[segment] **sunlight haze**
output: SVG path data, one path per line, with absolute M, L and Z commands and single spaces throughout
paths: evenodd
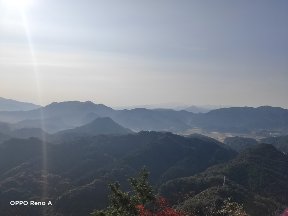
M 287 95 L 288 89 L 288 1 L 230 1 L 226 0 L 212 1 L 164 0 L 154 1 L 110 0 L 106 1 L 90 0 L 79 1 L 71 0 L 58 1 L 54 0 L 0 0 L 0 96 L 44 105 L 54 101 L 77 100 L 84 101 L 88 100 L 113 106 L 124 106 L 173 103 L 184 104 L 205 104 L 243 106 L 255 106 L 266 105 L 288 107 Z

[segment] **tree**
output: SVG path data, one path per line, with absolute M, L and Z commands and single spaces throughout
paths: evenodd
M 110 197 L 110 204 L 106 209 L 102 210 L 96 210 L 90 215 L 95 216 L 183 216 L 187 215 L 192 216 L 199 215 L 192 212 L 187 213 L 181 212 L 170 207 L 166 199 L 160 196 L 157 196 L 154 194 L 152 186 L 148 182 L 149 173 L 146 169 L 142 169 L 136 178 L 129 178 L 130 185 L 132 190 L 129 192 L 125 192 L 121 190 L 119 182 L 114 183 L 109 185 L 111 193 L 109 199 Z M 235 202 L 232 202 L 230 198 L 224 201 L 219 210 L 212 208 L 209 215 L 220 216 L 248 216 L 248 215 L 243 208 L 243 206 Z M 209 211 L 209 206 L 205 206 L 205 210 L 207 207 Z
M 118 182 L 109 185 L 111 192 L 110 199 L 110 203 L 108 207 L 104 210 L 96 210 L 90 215 L 95 216 L 181 216 L 184 215 L 169 207 L 167 202 L 164 198 L 154 195 L 152 186 L 148 182 L 149 173 L 146 169 L 142 169 L 139 174 L 136 178 L 129 178 L 129 180 L 132 190 L 131 192 L 125 192 L 120 189 L 120 185 Z

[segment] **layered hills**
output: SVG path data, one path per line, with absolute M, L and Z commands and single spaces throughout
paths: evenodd
M 194 128 L 201 128 L 209 131 L 232 132 L 246 133 L 255 132 L 261 133 L 275 131 L 281 134 L 288 132 L 288 110 L 281 108 L 264 106 L 256 108 L 248 107 L 241 107 L 223 108 L 204 113 L 194 113 L 186 111 L 177 111 L 169 109 L 151 109 L 139 108 L 128 110 L 115 110 L 102 104 L 95 104 L 91 102 L 85 102 L 71 101 L 69 102 L 53 103 L 47 106 L 34 110 L 28 111 L 0 112 L 0 121 L 5 122 L 12 123 L 15 128 L 41 128 L 50 133 L 55 133 L 64 130 L 81 126 L 90 122 L 99 117 L 108 117 L 124 127 L 135 131 L 148 130 L 177 132 L 184 132 Z
M 150 181 L 159 192 L 163 196 L 179 209 L 198 215 L 208 215 L 208 211 L 215 212 L 220 209 L 226 199 L 230 199 L 235 202 L 243 204 L 245 211 L 251 215 L 271 215 L 284 209 L 288 200 L 288 190 L 286 182 L 288 181 L 288 156 L 269 144 L 256 144 L 238 154 L 221 143 L 208 137 L 200 136 L 184 137 L 170 133 L 144 132 L 119 135 L 91 135 L 61 143 L 45 143 L 37 138 L 21 139 L 11 139 L 0 144 L 0 171 L 1 211 L 10 216 L 15 209 L 8 204 L 11 197 L 19 197 L 25 200 L 38 199 L 53 200 L 53 207 L 43 209 L 50 214 L 62 216 L 69 215 L 87 215 L 95 209 L 100 209 L 106 207 L 108 200 L 107 183 L 115 181 L 120 182 L 124 189 L 127 189 L 127 178 L 136 174 L 144 165 L 150 172 Z M 30 215 L 39 215 L 40 208 L 26 208 Z M 43 197 L 43 183 L 45 186 L 45 197 Z
M 127 176 L 132 176 L 145 165 L 151 172 L 151 180 L 155 186 L 159 185 L 168 180 L 177 177 L 190 176 L 205 170 L 209 166 L 227 161 L 234 157 L 236 153 L 212 142 L 202 140 L 195 138 L 188 138 L 168 133 L 146 132 L 142 132 L 137 134 L 119 135 L 101 135 L 93 137 L 87 137 L 77 141 L 59 144 L 45 143 L 35 138 L 25 139 L 12 139 L 1 144 L 0 186 L 1 196 L 1 208 L 3 212 L 9 212 L 11 209 L 6 201 L 16 194 L 24 199 L 29 199 L 37 197 L 41 197 L 41 186 L 43 183 L 47 184 L 47 198 L 51 199 L 55 202 L 55 206 L 52 210 L 65 215 L 78 215 L 87 214 L 95 208 L 102 208 L 106 206 L 108 193 L 105 189 L 107 184 L 112 181 L 116 181 L 125 182 Z M 89 199 L 88 193 L 93 197 L 89 205 L 85 202 L 81 202 L 81 199 Z M 41 175 L 43 167 L 47 168 L 45 176 Z M 103 200 L 98 203 L 97 200 Z M 79 203 L 83 203 L 82 207 Z
M 108 184 L 116 181 L 120 183 L 123 190 L 128 190 L 127 178 L 132 177 L 144 167 L 150 172 L 150 181 L 156 193 L 166 198 L 174 207 L 192 216 L 217 215 L 228 199 L 243 206 L 244 210 L 251 216 L 278 215 L 288 206 L 288 169 L 287 142 L 288 110 L 274 107 L 262 107 L 256 108 L 244 107 L 219 109 L 204 113 L 196 113 L 166 109 L 149 109 L 139 108 L 128 110 L 115 110 L 104 105 L 86 102 L 70 101 L 72 102 L 53 103 L 47 106 L 27 111 L 0 111 L 0 204 L 1 214 L 9 216 L 16 215 L 33 216 L 43 215 L 69 216 L 88 215 L 95 209 L 106 208 L 108 201 Z M 13 207 L 8 204 L 12 200 L 51 200 L 54 206 L 26 207 Z M 200 134 L 190 134 L 194 129 L 230 134 L 223 142 Z M 255 139 L 245 137 L 245 133 L 255 135 Z M 231 136 L 235 133 L 244 136 Z

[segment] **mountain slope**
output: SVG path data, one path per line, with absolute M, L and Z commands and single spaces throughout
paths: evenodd
M 207 140 L 196 138 L 186 138 L 168 133 L 165 136 L 159 137 L 158 140 L 141 151 L 139 151 L 132 155 L 126 158 L 127 163 L 135 169 L 140 169 L 145 165 L 151 172 L 151 180 L 159 183 L 181 176 L 188 176 L 203 171 L 209 166 L 227 161 L 234 157 L 236 153 L 229 149 L 225 149 L 225 145 L 220 145 L 212 140 Z
M 58 132 L 56 135 L 69 135 L 74 136 L 72 135 L 78 136 L 76 135 L 89 136 L 94 136 L 99 135 L 112 134 L 116 135 L 133 133 L 131 130 L 123 127 L 108 117 L 104 117 L 102 118 L 98 118 L 87 124 L 76 128 Z
M 103 187 L 112 181 L 119 181 L 125 187 L 127 176 L 133 176 L 139 169 L 146 165 L 151 171 L 151 181 L 156 185 L 166 179 L 177 177 L 189 176 L 204 170 L 209 166 L 226 161 L 234 157 L 235 153 L 225 149 L 214 143 L 183 137 L 169 133 L 145 132 L 135 134 L 121 135 L 117 136 L 105 135 L 90 137 L 85 137 L 56 145 L 45 143 L 37 139 L 28 139 L 24 140 L 14 139 L 0 144 L 0 194 L 0 205 L 2 213 L 11 212 L 11 206 L 5 204 L 16 194 L 24 200 L 41 198 L 43 185 L 47 183 L 47 195 L 55 204 L 54 214 L 61 213 L 60 215 L 87 215 L 95 208 L 105 208 L 108 196 L 107 191 Z M 43 178 L 42 171 L 43 166 L 47 168 L 47 174 Z M 90 201 L 84 201 L 90 197 L 94 199 Z M 39 214 L 31 212 L 33 216 Z
M 36 109 L 41 107 L 39 106 L 31 103 L 21 102 L 15 100 L 7 99 L 0 97 L 0 111 L 24 111 Z
M 252 215 L 259 216 L 264 214 L 269 216 L 268 212 L 275 212 L 278 208 L 280 209 L 287 205 L 288 199 L 288 156 L 275 149 L 272 145 L 261 144 L 242 152 L 238 157 L 227 163 L 222 165 L 217 165 L 208 169 L 201 174 L 186 178 L 176 179 L 163 184 L 160 190 L 163 195 L 170 198 L 174 202 L 179 201 L 183 203 L 178 206 L 183 209 L 194 209 L 208 202 L 212 203 L 216 202 L 220 203 L 229 197 L 238 202 L 243 203 L 246 210 Z M 188 195 L 190 202 L 182 198 Z
M 229 137 L 225 138 L 224 143 L 225 144 L 229 146 L 231 148 L 238 152 L 240 152 L 248 148 L 253 147 L 253 146 L 258 144 L 258 141 L 252 138 L 241 137 L 235 136 L 237 137 Z
M 186 130 L 190 128 L 189 124 L 191 117 L 195 114 L 185 111 L 178 111 L 166 109 L 152 109 L 136 108 L 138 109 L 126 110 L 121 110 L 116 112 L 114 116 L 111 117 L 122 125 L 126 127 L 130 128 L 136 131 L 148 130 L 159 131 L 166 131 L 175 132 L 182 131 Z
M 46 132 L 39 128 L 23 128 L 19 129 L 16 129 L 14 130 L 9 134 L 11 137 L 25 139 L 35 137 L 33 138 L 37 138 L 41 139 L 45 138 L 49 136 Z
M 6 140 L 7 140 L 10 138 L 31 138 L 29 137 L 39 138 L 41 139 L 46 136 L 49 136 L 49 134 L 48 134 L 41 129 L 39 128 L 21 128 L 19 129 L 15 128 L 15 125 L 2 122 L 0 122 L 0 142 Z M 40 127 L 42 126 L 40 125 L 39 125 Z
M 281 151 L 285 152 L 287 155 L 288 151 L 288 136 L 279 136 L 277 137 L 268 137 L 261 140 L 261 142 L 269 144 L 271 144 Z
M 69 102 L 54 103 L 38 109 L 30 111 L 22 112 L 0 112 L 0 119 L 6 122 L 14 123 L 14 128 L 23 128 L 27 127 L 34 128 L 42 128 L 43 124 L 46 131 L 52 133 L 58 132 L 58 131 L 72 128 L 80 126 L 89 122 L 94 119 L 90 119 L 89 117 L 95 118 L 101 116 L 107 116 L 111 114 L 114 110 L 101 104 L 95 104 L 89 101 L 85 102 L 73 101 L 67 101 Z
M 10 139 L 10 136 L 6 134 L 0 132 L 0 144 L 5 141 Z
M 0 122 L 0 133 L 6 134 L 10 133 L 11 129 L 11 125 L 7 123 L 4 122 Z
M 7 122 L 14 123 L 16 128 L 30 127 L 35 128 L 40 127 L 40 125 L 44 123 L 47 132 L 53 133 L 83 125 L 99 117 L 109 117 L 125 127 L 130 128 L 136 131 L 146 130 L 169 131 L 180 131 L 188 129 L 190 118 L 193 114 L 186 111 L 178 111 L 161 109 L 155 110 L 142 109 L 124 110 L 114 110 L 101 104 L 95 104 L 91 102 L 67 101 L 69 102 L 53 103 L 40 109 L 24 112 L 0 112 L 0 120 Z M 58 122 L 55 125 L 54 122 Z
M 275 107 L 263 106 L 258 108 L 248 107 L 239 107 L 223 108 L 211 111 L 205 114 L 199 114 L 195 116 L 193 124 L 198 127 L 206 128 L 206 129 L 222 131 L 239 132 L 248 132 L 252 130 L 269 130 L 273 129 L 282 130 L 288 130 L 288 110 L 286 109 Z

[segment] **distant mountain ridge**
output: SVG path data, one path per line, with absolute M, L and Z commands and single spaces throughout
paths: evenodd
M 199 106 L 190 106 L 186 108 L 185 109 L 185 110 L 190 112 L 197 113 L 206 113 L 212 110 L 212 108 L 203 107 Z
M 54 133 L 62 130 L 69 129 L 83 125 L 91 121 L 95 118 L 109 116 L 114 110 L 101 104 L 95 104 L 89 101 L 85 102 L 73 101 L 67 101 L 69 102 L 52 103 L 44 107 L 38 108 L 39 109 L 23 112 L 25 111 L 5 112 L 0 112 L 0 120 L 7 122 L 13 123 L 16 128 L 23 128 L 27 127 L 32 128 L 36 128 L 43 127 L 46 131 L 50 133 Z M 93 116 L 93 119 L 87 118 L 87 115 Z
M 56 142 L 58 143 L 62 141 L 72 141 L 76 138 L 84 137 L 88 136 L 107 135 L 119 135 L 135 133 L 131 130 L 123 127 L 108 117 L 99 117 L 84 125 L 71 129 L 63 130 L 55 134 L 49 134 L 45 132 L 45 131 L 41 129 L 41 125 L 37 128 L 29 127 L 25 128 L 18 128 L 11 124 L 0 122 L 0 143 L 7 140 L 11 138 L 28 138 L 32 137 L 46 140 L 47 141 Z
M 23 139 L 32 137 L 41 139 L 44 137 L 46 137 L 50 135 L 48 134 L 40 128 L 20 128 L 18 129 L 14 127 L 14 125 L 6 123 L 0 122 L 0 143 L 4 141 L 6 141 L 12 138 L 21 138 Z
M 17 100 L 8 99 L 0 97 L 0 111 L 26 111 L 36 109 L 41 107 L 41 106 L 31 103 L 23 102 L 15 101 Z
M 213 110 L 205 114 L 196 115 L 192 124 L 195 126 L 204 128 L 212 130 L 224 131 L 241 132 L 246 132 L 250 130 L 261 130 L 282 129 L 288 131 L 288 110 L 283 108 L 278 107 L 264 106 L 255 108 L 251 107 L 238 107 L 224 108 Z
M 55 133 L 64 130 L 81 126 L 90 122 L 99 117 L 108 117 L 124 127 L 137 131 L 145 130 L 179 132 L 183 132 L 188 131 L 192 128 L 201 128 L 208 131 L 247 133 L 252 131 L 257 132 L 273 130 L 288 133 L 288 110 L 282 108 L 265 106 L 256 108 L 250 107 L 240 107 L 222 108 L 210 111 L 206 113 L 194 113 L 183 110 L 178 111 L 170 109 L 152 109 L 140 108 L 119 110 L 115 110 L 102 104 L 95 104 L 89 101 L 86 102 L 72 101 L 65 102 L 53 103 L 44 107 L 29 111 L 19 111 L 9 112 L 5 111 L 0 112 L 0 121 L 13 123 L 16 128 L 23 128 L 27 127 L 34 128 L 41 128 L 50 133 Z

